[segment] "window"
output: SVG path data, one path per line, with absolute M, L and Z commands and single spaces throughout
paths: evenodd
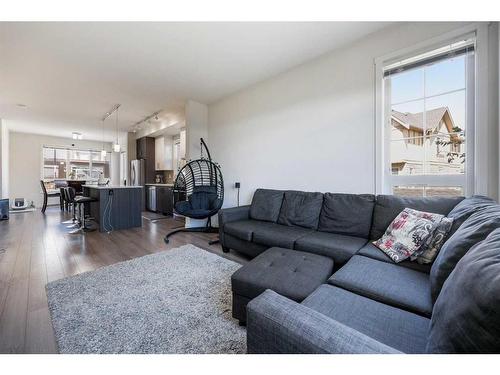
M 475 104 L 474 100 L 475 80 L 475 37 L 469 36 L 446 46 L 423 53 L 383 67 L 383 94 L 382 109 L 385 126 L 383 142 L 384 146 L 383 169 L 390 172 L 384 175 L 386 190 L 398 195 L 416 196 L 463 195 L 467 193 L 468 182 L 472 178 L 473 154 L 468 153 L 466 149 L 471 149 L 474 123 Z
M 67 151 L 63 149 L 51 148 L 43 147 L 43 162 L 44 162 L 42 178 L 45 179 L 62 179 L 66 178 L 67 166 Z
M 42 178 L 45 180 L 64 179 L 87 180 L 95 180 L 99 178 L 102 172 L 104 178 L 110 178 L 110 153 L 106 152 L 106 157 L 101 157 L 101 151 L 62 148 L 54 147 L 44 147 L 42 151 L 43 155 L 43 165 Z
M 104 178 L 109 178 L 110 174 L 109 165 L 110 167 L 110 153 L 106 153 L 106 156 L 103 158 L 100 151 L 91 151 L 91 156 L 92 166 L 90 170 L 90 178 L 94 179 L 98 179 L 102 173 Z
M 90 179 L 90 151 L 78 150 L 68 150 L 69 158 L 69 178 L 77 180 L 85 180 Z

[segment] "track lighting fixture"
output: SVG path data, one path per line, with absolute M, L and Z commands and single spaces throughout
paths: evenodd
M 118 140 L 119 136 L 118 123 L 118 109 L 119 109 L 121 105 L 120 104 L 116 104 L 112 109 L 103 116 L 102 121 L 104 121 L 114 113 L 115 115 L 116 138 L 114 145 L 113 146 L 113 151 L 116 152 L 120 152 L 121 148 L 121 147 Z

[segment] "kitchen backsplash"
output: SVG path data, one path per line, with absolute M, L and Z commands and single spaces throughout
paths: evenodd
M 156 177 L 158 177 L 158 175 L 161 179 L 161 183 L 173 183 L 174 181 L 174 171 L 172 170 L 167 170 L 163 171 L 156 171 L 155 174 L 155 182 L 157 182 Z

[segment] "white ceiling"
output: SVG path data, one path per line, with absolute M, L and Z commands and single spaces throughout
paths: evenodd
M 164 108 L 163 121 L 170 121 L 181 113 L 186 98 L 209 104 L 257 82 L 264 80 L 387 26 L 387 23 L 349 22 L 297 23 L 49 23 L 10 23 L 0 22 L 0 118 L 11 120 L 17 130 L 70 137 L 72 131 L 82 132 L 86 139 L 101 139 L 100 117 L 116 103 L 120 103 L 119 124 L 121 130 L 129 130 L 131 125 L 155 111 Z M 110 130 L 115 120 L 108 120 L 107 126 Z M 16 104 L 26 104 L 28 108 L 21 108 Z

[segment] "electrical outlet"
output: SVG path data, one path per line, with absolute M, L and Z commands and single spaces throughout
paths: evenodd
M 235 182 L 235 188 L 238 188 L 239 190 L 240 186 L 240 182 Z
M 114 196 L 114 192 L 111 188 L 108 192 L 108 195 L 112 196 L 113 194 Z

